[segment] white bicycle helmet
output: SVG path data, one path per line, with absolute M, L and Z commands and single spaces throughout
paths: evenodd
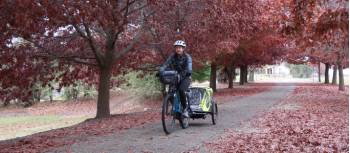
M 179 46 L 186 47 L 186 43 L 182 40 L 177 40 L 174 44 L 174 46 Z

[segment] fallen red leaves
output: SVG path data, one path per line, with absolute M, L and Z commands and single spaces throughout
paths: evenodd
M 339 92 L 335 86 L 318 85 L 314 86 L 310 85 L 298 86 L 293 94 L 283 101 L 270 112 L 266 113 L 263 117 L 251 122 L 252 127 L 247 128 L 255 130 L 229 131 L 228 136 L 216 142 L 207 144 L 212 152 L 299 152 L 348 152 L 349 133 L 348 121 L 349 113 L 348 92 Z
M 250 84 L 243 86 L 235 86 L 234 88 L 230 89 L 229 88 L 219 89 L 217 91 L 214 95 L 215 100 L 219 103 L 232 102 L 234 98 L 238 98 L 243 96 L 247 96 L 260 93 L 271 89 L 271 87 L 275 84 L 269 84 L 257 83 L 253 83 L 255 84 Z
M 40 133 L 23 138 L 7 141 L 0 142 L 0 153 L 6 152 L 19 153 L 43 152 L 52 148 L 56 148 L 61 146 L 70 145 L 78 141 L 81 141 L 90 136 L 102 135 L 117 132 L 149 123 L 157 121 L 160 121 L 160 102 L 156 101 L 152 102 L 148 100 L 147 102 L 147 107 L 151 109 L 150 111 L 128 114 L 115 115 L 109 118 L 94 120 L 90 120 L 74 126 Z M 88 113 L 92 110 L 88 110 L 94 102 L 77 102 L 73 103 L 52 104 L 54 106 L 46 105 L 42 107 L 38 106 L 26 113 L 31 114 L 61 114 L 72 115 Z M 251 95 L 270 89 L 270 86 L 266 86 L 251 84 L 252 85 L 236 87 L 233 89 L 219 89 L 215 96 L 216 99 L 219 103 L 231 101 L 236 97 Z M 18 109 L 13 109 L 13 113 L 15 113 L 22 110 Z M 7 113 L 11 113 L 11 111 L 7 111 Z M 79 112 L 73 113 L 78 110 Z M 78 109 L 84 109 L 82 111 Z M 39 112 L 35 112 L 36 109 Z
M 130 114 L 116 115 L 109 118 L 102 119 L 96 120 L 92 120 L 84 122 L 75 126 L 64 128 L 42 133 L 36 134 L 29 137 L 17 139 L 17 140 L 6 141 L 0 143 L 0 153 L 19 153 L 26 152 L 24 153 L 39 152 L 43 152 L 51 148 L 61 147 L 60 146 L 73 144 L 75 141 L 85 139 L 89 136 L 100 135 L 117 132 L 134 127 L 143 125 L 150 122 L 159 121 L 160 119 L 159 111 L 150 111 L 146 112 Z
M 61 101 L 37 103 L 31 107 L 25 108 L 13 106 L 0 108 L 0 115 L 7 116 L 18 116 L 25 115 L 23 116 L 32 115 L 52 115 L 75 116 L 94 116 L 96 112 L 96 99 L 90 98 L 91 99 L 84 98 L 80 98 L 82 99 L 75 100 Z M 125 93 L 125 94 L 114 92 L 111 93 L 110 104 L 111 112 L 116 113 L 114 114 L 129 113 L 134 112 L 143 111 L 144 107 L 151 108 L 155 108 L 162 103 L 158 100 L 149 100 L 145 101 L 142 99 L 143 103 L 139 102 L 141 98 Z M 136 103 L 138 107 L 136 109 Z

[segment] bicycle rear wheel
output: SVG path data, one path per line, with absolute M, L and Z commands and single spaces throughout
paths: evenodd
M 213 125 L 216 125 L 218 117 L 218 111 L 217 102 L 216 104 L 213 100 L 212 104 L 212 108 L 211 112 L 212 122 Z
M 169 134 L 174 131 L 176 122 L 175 113 L 173 112 L 173 108 L 172 99 L 171 95 L 168 94 L 164 99 L 163 103 L 162 112 L 162 121 L 163 129 L 166 134 Z

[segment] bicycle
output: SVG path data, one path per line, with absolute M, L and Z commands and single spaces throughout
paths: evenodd
M 178 120 L 180 125 L 183 129 L 185 129 L 189 126 L 188 119 L 182 115 L 183 110 L 182 106 L 180 102 L 179 92 L 177 87 L 179 83 L 181 80 L 181 78 L 177 71 L 166 71 L 161 74 L 160 73 L 160 78 L 161 82 L 165 85 L 168 85 L 168 90 L 163 101 L 162 112 L 162 121 L 163 129 L 166 134 L 169 134 L 174 131 L 176 123 L 176 120 Z M 188 97 L 186 97 L 186 102 L 188 107 Z
M 164 85 L 168 85 L 168 89 L 165 95 L 162 108 L 162 121 L 163 129 L 166 134 L 169 134 L 174 131 L 177 119 L 181 127 L 185 130 L 189 125 L 189 118 L 185 118 L 182 114 L 183 109 L 181 104 L 177 87 L 181 80 L 180 75 L 175 71 L 166 71 L 159 75 L 161 81 Z M 206 115 L 210 114 L 211 116 L 212 123 L 214 126 L 217 122 L 218 114 L 218 107 L 212 97 L 213 93 L 212 89 L 209 87 L 190 87 L 186 94 L 186 104 L 187 108 L 184 108 L 189 110 L 189 114 L 190 118 L 194 119 L 198 119 L 200 118 L 205 119 Z

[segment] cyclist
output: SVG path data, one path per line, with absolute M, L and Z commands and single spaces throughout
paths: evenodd
M 185 91 L 187 91 L 189 87 L 191 82 L 191 78 L 190 77 L 192 73 L 192 60 L 191 56 L 187 53 L 185 51 L 186 45 L 185 41 L 181 40 L 177 40 L 174 44 L 175 52 L 170 55 L 166 61 L 160 68 L 160 74 L 161 74 L 167 69 L 176 70 L 180 75 L 181 80 L 178 86 L 180 97 L 181 104 L 184 109 L 182 116 L 189 118 L 188 110 L 186 102 L 186 96 Z

